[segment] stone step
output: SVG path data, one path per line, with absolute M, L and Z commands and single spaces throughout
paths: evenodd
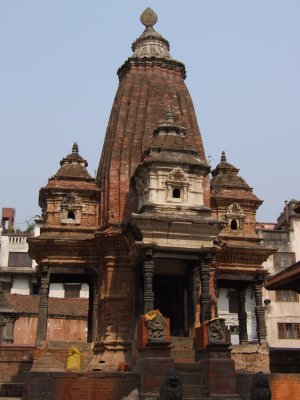
M 190 349 L 172 349 L 171 352 L 171 357 L 175 360 L 173 361 L 180 360 L 188 360 L 195 361 L 196 359 L 196 355 L 194 350 Z
M 63 371 L 65 370 L 65 365 L 67 356 L 64 351 L 58 351 L 54 352 L 46 352 L 39 356 L 34 359 L 34 362 L 32 367 L 32 371 L 42 371 L 46 372 Z M 81 370 L 86 369 L 92 360 L 92 356 L 91 352 L 83 352 L 81 362 Z
M 204 385 L 183 385 L 183 397 L 188 399 L 193 398 L 197 398 L 201 399 L 207 397 L 208 395 L 208 391 L 206 386 Z
M 174 368 L 180 371 L 188 371 L 193 372 L 198 371 L 202 372 L 202 369 L 199 363 L 195 362 L 185 362 L 175 361 L 175 363 Z
M 0 399 L 11 399 L 9 400 L 16 399 L 21 399 L 22 395 L 23 387 L 23 385 L 19 383 L 1 383 L 0 386 Z
M 173 347 L 176 348 L 184 348 L 191 349 L 193 348 L 194 338 L 190 337 L 179 337 L 171 336 L 170 339 L 171 342 Z
M 183 385 L 205 385 L 204 379 L 204 375 L 202 373 L 196 372 L 195 373 L 191 372 L 186 372 L 178 371 L 180 376 L 181 381 Z

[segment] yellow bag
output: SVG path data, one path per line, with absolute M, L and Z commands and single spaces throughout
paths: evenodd
M 69 351 L 67 356 L 65 368 L 69 370 L 80 370 L 81 368 L 81 354 L 79 350 L 74 346 L 72 346 Z

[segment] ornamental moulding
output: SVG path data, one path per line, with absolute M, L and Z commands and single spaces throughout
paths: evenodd
M 188 180 L 187 179 L 186 174 L 184 172 L 181 168 L 177 167 L 178 168 L 175 168 L 169 173 L 168 180 L 175 181 L 180 181 L 180 182 Z

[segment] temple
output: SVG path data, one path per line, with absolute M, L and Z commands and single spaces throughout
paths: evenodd
M 50 282 L 86 283 L 89 287 L 88 342 L 93 343 L 93 355 L 89 370 L 117 371 L 123 363 L 132 371 L 139 365 L 142 375 L 146 375 L 148 354 L 142 363 L 138 342 L 140 318 L 153 310 L 158 310 L 169 322 L 169 343 L 173 343 L 173 351 L 181 337 L 191 358 L 195 359 L 195 329 L 216 317 L 226 318 L 227 303 L 235 297 L 238 317 L 238 345 L 253 342 L 263 345 L 266 340 L 265 310 L 262 301 L 262 286 L 267 272 L 262 266 L 273 250 L 263 246 L 255 231 L 257 210 L 262 201 L 255 196 L 252 189 L 238 174 L 239 170 L 228 162 L 224 151 L 211 176 L 191 97 L 184 81 L 186 73 L 184 64 L 172 58 L 168 41 L 153 28 L 158 16 L 148 7 L 140 17 L 145 29 L 132 45 L 132 54 L 118 70 L 119 85 L 112 107 L 96 179 L 92 178 L 87 171 L 87 162 L 80 156 L 78 145 L 74 143 L 72 152 L 61 161 L 59 169 L 40 191 L 39 203 L 42 209 L 43 225 L 40 236 L 29 238 L 29 255 L 36 260 L 41 287 L 39 305 L 36 347 L 41 350 L 47 348 L 47 320 Z M 253 309 L 253 320 L 247 321 L 247 301 Z M 175 359 L 171 350 L 166 358 Z

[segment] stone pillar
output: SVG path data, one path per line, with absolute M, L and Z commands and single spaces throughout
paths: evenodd
M 200 272 L 199 270 L 200 276 L 201 287 L 200 304 L 200 322 L 203 323 L 203 322 L 211 319 L 211 297 L 209 289 L 210 276 L 210 272 L 211 256 L 207 254 L 208 255 L 205 255 L 201 261 Z
M 259 281 L 254 284 L 254 292 L 256 307 L 255 305 L 255 310 L 257 329 L 257 337 L 260 344 L 266 343 L 267 331 L 266 333 L 265 313 L 265 309 L 263 305 L 262 298 L 262 281 Z
M 245 287 L 241 287 L 237 290 L 238 304 L 239 308 L 238 309 L 239 329 L 239 338 L 240 344 L 248 343 L 247 324 L 247 315 L 245 306 L 246 304 L 246 291 Z
M 154 295 L 153 286 L 154 266 L 154 262 L 153 255 L 151 250 L 148 250 L 144 257 L 143 273 L 144 271 L 144 288 L 143 307 L 144 311 L 142 312 L 146 313 L 154 309 Z
M 50 280 L 50 273 L 48 267 L 44 266 L 41 269 L 41 277 L 40 296 L 38 312 L 37 332 L 36 339 L 36 346 L 39 350 L 45 348 L 46 343 L 47 329 L 48 307 L 49 292 Z

